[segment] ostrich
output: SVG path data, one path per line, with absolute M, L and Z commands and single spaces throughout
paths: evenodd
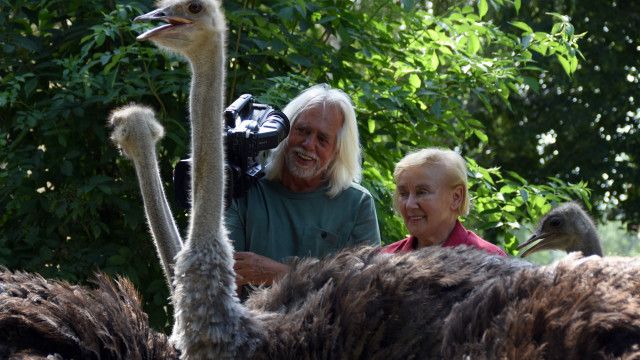
M 570 202 L 561 205 L 553 209 L 541 219 L 534 234 L 524 243 L 518 246 L 518 250 L 538 242 L 523 252 L 521 256 L 525 257 L 535 252 L 542 250 L 557 249 L 569 252 L 579 251 L 586 256 L 594 255 L 603 256 L 600 240 L 595 226 L 592 220 L 577 202 Z

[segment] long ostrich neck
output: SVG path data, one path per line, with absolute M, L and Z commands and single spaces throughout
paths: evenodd
M 210 49 L 200 49 L 202 55 L 190 57 L 192 75 L 190 103 L 192 146 L 192 199 L 191 222 L 189 232 L 191 241 L 211 241 L 211 235 L 219 233 L 222 228 L 224 185 L 224 170 L 223 166 L 224 158 L 222 132 L 222 122 L 224 83 L 224 68 L 225 60 L 224 52 L 219 49 L 225 44 L 221 38 L 209 43 Z
M 215 35 L 208 46 L 198 45 L 198 55 L 189 57 L 192 71 L 192 78 L 190 107 L 192 127 L 192 208 L 189 235 L 185 245 L 177 257 L 175 283 L 175 325 L 172 337 L 176 346 L 182 353 L 182 359 L 198 359 L 211 358 L 228 359 L 245 358 L 255 350 L 263 340 L 261 327 L 240 303 L 235 292 L 235 273 L 233 269 L 233 250 L 223 223 L 223 197 L 224 189 L 222 121 L 225 60 L 222 34 Z
M 580 251 L 586 256 L 594 255 L 603 256 L 603 252 L 601 246 L 599 237 L 596 230 L 592 224 L 586 224 L 586 229 L 582 233 L 582 241 L 581 241 L 578 249 L 574 249 L 573 251 Z
M 172 290 L 172 280 L 174 276 L 173 262 L 176 255 L 183 245 L 164 192 L 158 166 L 155 145 L 153 141 L 139 143 L 141 156 L 134 157 L 133 159 L 143 199 L 145 211 L 163 269 L 169 285 L 169 289 Z

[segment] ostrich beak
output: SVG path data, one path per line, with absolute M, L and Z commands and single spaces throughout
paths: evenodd
M 147 31 L 137 37 L 137 40 L 141 41 L 146 40 L 155 36 L 161 32 L 175 28 L 179 26 L 187 25 L 192 23 L 192 21 L 183 17 L 170 15 L 172 9 L 168 8 L 161 9 L 157 9 L 148 13 L 138 16 L 132 20 L 135 22 L 140 22 L 163 21 L 168 23 Z
M 534 243 L 539 240 L 541 240 L 525 251 L 520 255 L 523 258 L 533 253 L 541 250 L 558 249 L 557 242 L 555 238 L 549 233 L 543 233 L 539 234 L 534 234 L 528 239 L 523 243 L 518 245 L 517 250 L 520 250 Z

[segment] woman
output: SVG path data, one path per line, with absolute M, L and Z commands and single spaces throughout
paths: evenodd
M 426 148 L 407 155 L 397 163 L 394 172 L 396 187 L 394 195 L 394 206 L 401 215 L 410 234 L 407 238 L 383 247 L 382 251 L 386 253 L 398 253 L 412 251 L 428 246 L 453 247 L 463 245 L 474 247 L 492 254 L 506 256 L 505 252 L 495 245 L 488 242 L 466 228 L 459 222 L 458 216 L 468 215 L 470 204 L 467 181 L 467 170 L 465 160 L 457 153 L 448 149 Z

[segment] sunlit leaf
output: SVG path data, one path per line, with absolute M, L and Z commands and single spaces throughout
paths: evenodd
M 482 142 L 486 143 L 488 140 L 488 136 L 483 132 L 477 129 L 473 131 L 474 135 Z
M 488 5 L 487 0 L 479 0 L 478 3 L 478 13 L 481 18 L 488 12 Z
M 533 29 L 527 24 L 521 21 L 514 21 L 510 23 L 510 24 L 517 28 L 518 28 L 526 32 L 527 33 L 533 33 Z
M 476 54 L 480 49 L 481 48 L 481 44 L 479 39 L 478 36 L 473 33 L 469 33 L 468 51 L 472 54 Z
M 419 88 L 421 85 L 421 81 L 418 75 L 414 73 L 410 74 L 408 79 L 411 86 L 415 88 Z
M 427 70 L 432 71 L 438 70 L 437 69 L 439 65 L 439 60 L 437 55 L 434 51 L 429 57 L 429 62 L 427 63 L 428 67 Z
M 370 119 L 367 121 L 369 133 L 373 133 L 372 134 L 375 132 L 376 126 L 375 120 L 371 119 Z
M 572 73 L 571 69 L 571 65 L 569 61 L 563 55 L 559 55 L 556 57 L 562 66 L 564 70 L 567 75 L 571 75 Z

